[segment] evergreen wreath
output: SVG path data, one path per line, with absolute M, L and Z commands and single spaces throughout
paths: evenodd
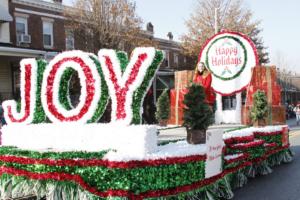
M 238 77 L 244 70 L 245 69 L 248 58 L 247 57 L 247 51 L 245 46 L 238 38 L 231 36 L 223 36 L 213 41 L 210 45 L 206 53 L 206 56 L 205 63 L 209 70 L 214 76 L 220 79 L 225 81 L 230 80 L 232 80 Z M 209 58 L 208 54 L 210 50 L 214 43 L 216 43 L 218 40 L 228 38 L 233 40 L 240 44 L 243 49 L 244 55 L 245 55 L 244 60 L 244 62 L 240 70 L 234 75 L 230 77 L 225 78 L 216 74 L 210 67 L 209 64 L 208 58 Z

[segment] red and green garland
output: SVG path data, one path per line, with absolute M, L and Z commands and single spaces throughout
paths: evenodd
M 164 196 L 172 196 L 197 195 L 211 189 L 210 184 L 225 184 L 228 180 L 234 181 L 227 176 L 237 173 L 243 173 L 243 169 L 266 161 L 275 155 L 282 155 L 288 152 L 288 146 L 283 146 L 266 152 L 259 157 L 250 157 L 247 153 L 225 162 L 224 170 L 221 174 L 204 180 L 204 167 L 206 157 L 199 155 L 183 157 L 139 161 L 119 162 L 103 160 L 106 151 L 96 153 L 74 152 L 66 152 L 62 153 L 48 152 L 42 153 L 38 152 L 21 150 L 10 147 L 0 147 L 0 168 L 1 178 L 7 177 L 7 174 L 13 177 L 20 176 L 31 180 L 51 182 L 56 181 L 69 185 L 76 183 L 80 187 L 82 191 L 86 191 L 91 195 L 97 196 L 103 198 L 110 197 L 126 197 L 132 199 L 137 199 L 154 198 Z

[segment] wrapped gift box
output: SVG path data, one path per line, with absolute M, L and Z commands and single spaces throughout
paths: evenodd
M 274 66 L 270 67 L 266 66 L 257 66 L 252 69 L 252 75 L 250 83 L 248 88 L 247 89 L 247 96 L 246 105 L 250 106 L 251 105 L 253 104 L 253 94 L 258 90 L 263 90 L 266 94 L 268 100 L 268 104 L 271 105 L 281 106 L 281 89 L 277 82 L 276 69 Z
M 194 71 L 192 70 L 186 70 L 182 71 L 176 71 L 175 74 L 175 80 L 174 85 L 175 83 L 175 89 L 184 89 L 192 84 L 194 73 Z
M 187 92 L 187 89 L 172 89 L 170 92 L 170 117 L 168 123 L 168 124 L 177 125 L 182 125 L 183 123 L 183 112 L 184 106 L 183 99 L 184 101 L 184 96 Z
M 183 123 L 183 113 L 184 103 L 183 105 L 184 96 L 187 92 L 186 88 L 190 86 L 192 83 L 194 72 L 193 70 L 185 70 L 183 71 L 176 71 L 175 74 L 175 79 L 174 86 L 175 84 L 175 89 L 171 89 L 170 94 L 170 117 L 168 123 L 168 124 L 177 125 L 182 125 Z
M 282 125 L 286 124 L 285 107 L 283 106 L 269 106 L 269 113 L 267 118 L 266 118 L 268 126 L 269 125 Z M 252 124 L 250 116 L 250 112 L 252 108 L 252 106 L 243 106 L 242 109 L 242 124 L 247 125 L 248 125 Z
M 281 105 L 281 89 L 277 82 L 276 72 L 276 68 L 274 66 L 270 67 L 266 66 L 257 66 L 252 69 L 252 77 L 248 88 L 247 89 L 247 97 L 245 106 L 242 107 L 242 123 L 247 125 L 251 124 L 250 111 L 253 105 L 253 94 L 258 90 L 263 90 L 266 94 L 269 108 L 268 111 L 268 116 L 266 119 L 268 125 L 277 125 L 286 123 L 285 112 L 285 107 Z

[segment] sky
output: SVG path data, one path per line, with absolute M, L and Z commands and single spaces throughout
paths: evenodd
M 264 41 L 264 45 L 268 47 L 268 51 L 270 55 L 270 65 L 280 65 L 280 63 L 286 63 L 287 67 L 287 70 L 300 73 L 300 0 L 244 0 L 244 6 L 252 11 L 253 11 L 253 20 L 261 20 L 260 28 L 264 29 L 261 35 Z M 172 32 L 175 40 L 180 41 L 180 36 L 187 32 L 187 28 L 185 26 L 185 21 L 189 18 L 191 13 L 195 11 L 194 7 L 197 0 L 136 0 L 137 14 L 144 20 L 144 29 L 149 21 L 154 25 L 155 37 L 163 38 L 167 39 L 167 33 Z M 74 0 L 64 0 L 66 3 Z

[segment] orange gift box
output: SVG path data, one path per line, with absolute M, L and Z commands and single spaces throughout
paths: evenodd
M 172 89 L 170 92 L 170 117 L 168 123 L 168 124 L 177 125 L 182 125 L 183 123 L 183 117 L 184 113 L 183 112 L 184 106 L 183 99 L 184 101 L 184 96 L 187 92 L 187 89 Z

